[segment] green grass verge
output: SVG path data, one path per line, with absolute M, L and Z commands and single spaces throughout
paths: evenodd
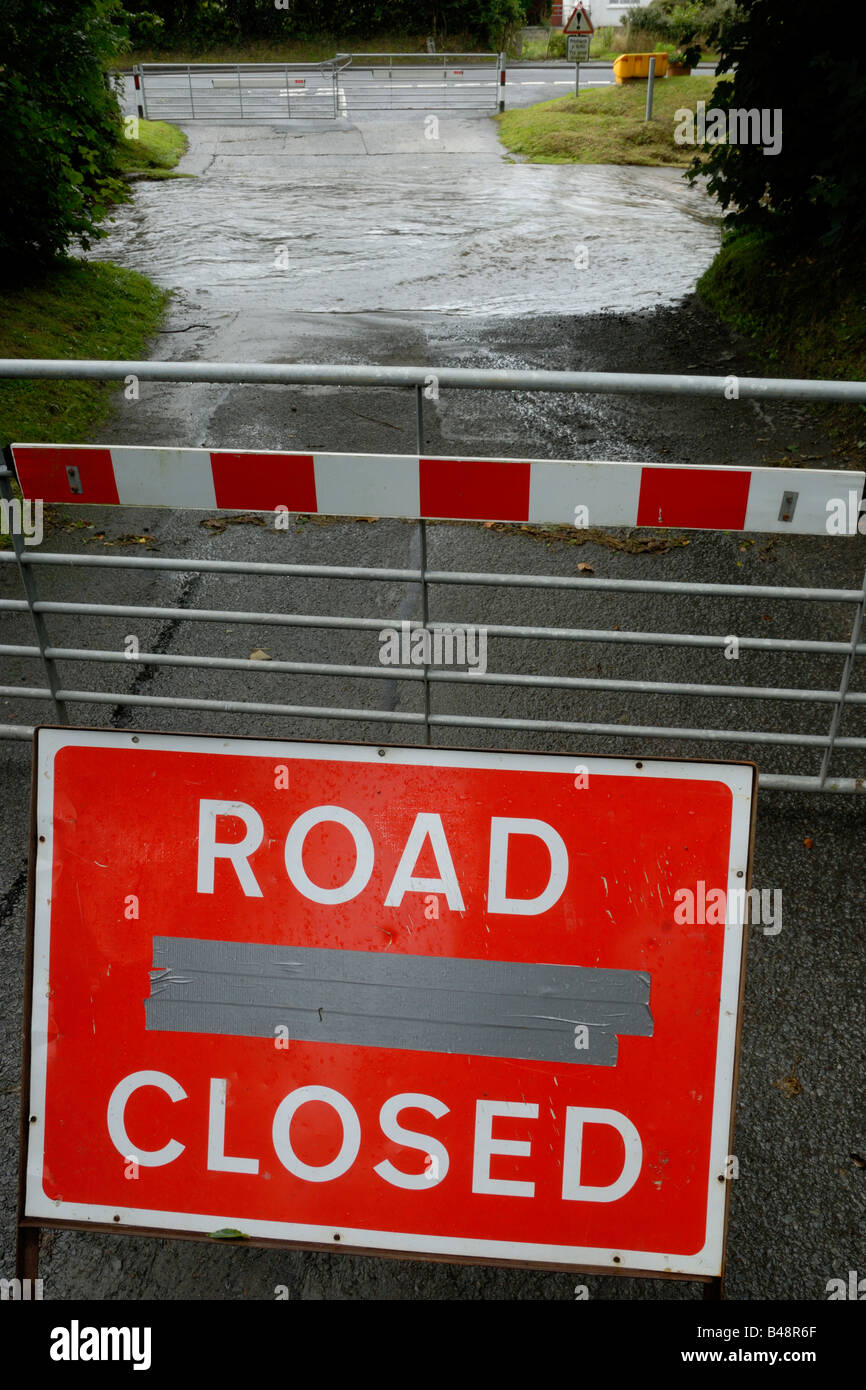
M 697 285 L 698 296 L 734 330 L 754 340 L 759 356 L 774 372 L 809 378 L 866 380 L 866 269 L 861 258 L 851 257 L 846 263 L 816 249 L 779 242 L 763 232 L 729 237 Z
M 519 57 L 519 61 L 546 60 L 558 60 L 566 58 L 566 48 L 565 35 L 553 30 L 549 39 L 532 39 L 523 41 Z M 590 58 L 594 61 L 612 60 L 620 54 L 606 46 L 597 33 L 590 38 Z
M 179 128 L 171 124 L 128 118 L 124 127 L 129 133 L 122 142 L 119 151 L 119 166 L 127 179 L 162 179 L 188 177 L 193 176 L 175 173 L 174 168 L 188 148 L 188 139 Z
M 682 107 L 694 109 L 697 99 L 709 100 L 718 79 L 713 76 L 694 76 L 659 80 L 654 87 L 653 120 L 644 122 L 647 81 L 638 80 L 611 87 L 583 89 L 577 99 L 572 95 L 525 108 L 516 108 L 496 117 L 501 139 L 508 149 L 535 163 L 582 163 L 686 167 L 696 154 L 696 146 L 675 143 L 675 111 Z
M 107 263 L 70 260 L 49 271 L 39 283 L 9 292 L 0 303 L 0 358 L 30 358 L 139 359 L 145 356 L 146 344 L 162 321 L 170 295 L 138 273 Z M 0 442 L 86 443 L 94 425 L 104 419 L 110 408 L 114 383 L 71 381 L 23 381 L 0 379 Z

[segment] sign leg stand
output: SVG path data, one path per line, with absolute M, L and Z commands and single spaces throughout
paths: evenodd
M 575 98 L 577 98 L 579 94 L 579 70 L 580 66 L 579 62 L 576 62 L 575 69 Z
M 19 1224 L 17 1231 L 16 1250 L 16 1266 L 15 1277 L 21 1280 L 28 1279 L 34 1282 L 38 1276 L 40 1227 L 24 1226 Z

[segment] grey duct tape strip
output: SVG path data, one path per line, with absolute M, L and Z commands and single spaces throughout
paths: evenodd
M 155 937 L 151 993 L 145 1004 L 147 1030 L 275 1038 L 283 1027 L 289 1039 L 421 1051 L 616 1066 L 619 1035 L 652 1036 L 653 1022 L 649 1006 L 650 978 L 647 972 L 495 961 Z

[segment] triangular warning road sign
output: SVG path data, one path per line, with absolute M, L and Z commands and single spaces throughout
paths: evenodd
M 565 35 L 590 35 L 594 34 L 594 28 L 583 6 L 579 5 L 572 12 L 563 30 Z

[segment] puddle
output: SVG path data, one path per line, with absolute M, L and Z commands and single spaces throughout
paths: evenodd
M 719 232 L 714 205 L 702 190 L 686 185 L 678 170 L 593 166 L 515 166 L 490 155 L 424 157 L 421 153 L 293 159 L 284 136 L 272 131 L 273 154 L 262 153 L 263 130 L 249 132 L 250 153 L 239 152 L 237 131 L 210 147 L 215 158 L 198 179 L 136 185 L 134 204 L 120 208 L 114 228 L 91 254 L 133 267 L 160 284 L 206 300 L 211 315 L 257 312 L 270 318 L 299 314 L 363 314 L 509 316 L 634 310 L 675 303 L 691 291 L 718 248 Z

